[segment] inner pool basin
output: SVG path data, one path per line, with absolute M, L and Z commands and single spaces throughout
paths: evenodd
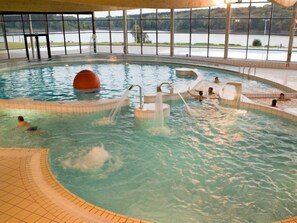
M 94 100 L 110 98 L 121 97 L 122 93 L 129 88 L 131 84 L 139 84 L 143 89 L 143 94 L 156 94 L 156 86 L 165 81 L 174 83 L 175 88 L 180 89 L 188 86 L 196 77 L 182 78 L 178 78 L 175 73 L 176 69 L 182 67 L 179 65 L 141 64 L 121 63 L 92 63 L 90 64 L 78 64 L 48 65 L 45 67 L 33 67 L 26 69 L 14 70 L 1 73 L 0 80 L 0 99 L 29 98 L 40 101 L 54 101 L 77 100 Z M 253 92 L 257 91 L 272 92 L 276 89 L 266 84 L 251 80 L 241 78 L 229 72 L 203 68 L 199 68 L 199 72 L 205 76 L 206 80 L 212 83 L 216 75 L 224 83 L 231 81 L 240 81 L 243 85 L 243 91 Z M 99 76 L 101 81 L 101 86 L 100 91 L 93 91 L 83 94 L 73 89 L 73 81 L 77 73 L 85 69 L 91 70 Z
M 189 113 L 184 102 L 180 100 L 166 102 L 170 107 L 170 114 L 162 124 L 146 120 L 135 120 L 133 109 L 139 102 L 137 89 L 129 93 L 130 105 L 122 108 L 112 125 L 101 124 L 97 121 L 109 116 L 110 111 L 76 114 L 20 109 L 0 109 L 0 146 L 4 148 L 49 148 L 49 162 L 51 170 L 60 183 L 73 193 L 93 204 L 117 213 L 158 223 L 235 222 L 273 222 L 297 215 L 297 123 L 269 114 L 252 110 L 241 110 L 234 108 L 221 106 L 217 99 L 206 99 L 200 102 L 191 97 L 184 99 L 193 112 Z M 114 64 L 100 63 L 99 64 L 55 66 L 17 70 L 4 73 L 0 80 L 0 98 L 7 99 L 23 97 L 46 101 L 81 100 L 86 99 L 72 90 L 72 82 L 75 74 L 84 69 L 89 69 L 100 75 L 101 89 L 92 95 L 86 94 L 87 99 L 96 100 L 103 98 L 118 98 L 133 84 L 139 84 L 143 89 L 145 94 L 156 94 L 156 86 L 166 81 L 172 83 L 178 89 L 186 88 L 196 78 L 178 78 L 175 73 L 177 65 L 134 64 L 122 63 Z M 277 92 L 281 91 L 268 85 L 236 76 L 224 71 L 202 68 L 197 68 L 204 76 L 206 82 L 210 84 L 217 75 L 222 82 L 232 81 L 242 82 L 244 92 Z M 40 131 L 35 133 L 16 128 L 17 116 L 22 115 L 33 125 L 37 125 Z

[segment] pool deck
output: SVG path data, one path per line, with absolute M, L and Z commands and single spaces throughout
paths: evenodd
M 124 223 L 148 223 L 148 221 L 137 219 L 112 212 L 93 205 L 76 196 L 70 192 L 59 183 L 52 173 L 48 164 L 48 149 L 5 148 L 0 148 L 0 222 L 38 222 L 42 223 L 51 222 L 67 222 L 71 223 L 86 222 L 92 222 L 113 223 L 117 222 Z M 296 70 L 257 68 L 257 71 L 251 75 L 275 82 L 289 87 L 297 93 L 297 79 Z M 218 68 L 234 71 L 238 71 L 238 66 L 220 65 Z M 279 221 L 278 223 L 297 223 L 297 216 L 291 218 Z M 293 103 L 288 103 L 284 102 L 281 106 L 297 108 L 297 104 Z M 263 100 L 259 99 L 258 103 L 268 104 L 270 100 Z
M 113 223 L 148 223 L 148 221 L 140 220 L 111 212 L 93 205 L 83 200 L 70 192 L 61 185 L 55 178 L 51 172 L 48 165 L 48 149 L 20 149 L 0 148 L 0 172 L 1 176 L 0 181 L 0 222 L 26 222 L 30 223 L 37 222 L 44 223 L 49 222 L 53 223 L 58 222 L 67 222 L 80 223 L 84 222 Z

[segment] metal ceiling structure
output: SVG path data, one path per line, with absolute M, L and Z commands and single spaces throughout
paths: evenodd
M 138 0 L 93 0 L 41 0 L 13 0 L 15 1 L 7 0 L 0 0 L 0 11 L 3 12 L 85 12 L 104 11 L 123 10 L 125 9 L 142 8 L 174 9 L 193 8 L 198 8 L 211 6 L 222 5 L 228 2 L 237 3 L 235 2 L 240 2 L 243 0 Z M 295 5 L 297 0 L 272 0 L 270 1 L 286 7 Z

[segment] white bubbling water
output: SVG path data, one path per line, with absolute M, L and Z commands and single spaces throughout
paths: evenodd
M 162 92 L 157 92 L 156 96 L 155 107 L 155 119 L 159 121 L 159 126 L 162 127 L 164 126 L 164 120 L 163 107 L 162 96 Z
M 171 132 L 170 128 L 163 126 L 159 126 L 161 127 L 155 127 L 151 128 L 148 130 L 151 134 L 156 135 L 165 135 L 167 136 L 171 134 Z
M 67 158 L 61 161 L 63 168 L 67 168 L 81 170 L 81 171 L 98 169 L 102 168 L 106 161 L 108 161 L 111 157 L 109 153 L 105 150 L 103 145 L 99 146 L 101 147 L 92 147 L 92 149 L 86 152 L 87 151 L 82 151 L 75 155 L 73 154 L 69 154 Z
M 116 107 L 112 110 L 109 116 L 110 117 L 105 117 L 101 119 L 95 120 L 92 124 L 93 126 L 104 125 L 113 125 L 117 123 L 115 121 L 117 116 L 120 112 L 124 102 L 128 99 L 128 97 L 130 90 L 126 90 L 123 94 L 121 98 L 120 98 L 118 103 Z
M 105 125 L 114 125 L 116 124 L 114 120 L 110 117 L 104 117 L 104 118 L 96 120 L 92 122 L 92 126 Z

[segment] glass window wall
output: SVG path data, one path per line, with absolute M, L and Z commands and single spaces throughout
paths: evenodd
M 25 57 L 25 52 L 20 49 L 24 49 L 23 25 L 23 22 L 22 15 L 8 14 L 10 15 L 4 15 L 3 18 L 3 26 L 5 35 L 3 39 L 7 41 L 7 48 L 8 46 L 7 54 L 8 58 L 12 59 L 15 58 L 20 58 Z
M 157 53 L 157 10 L 155 9 L 142 9 L 142 18 L 143 36 L 144 34 L 143 41 L 143 54 L 148 55 L 156 55 Z
M 91 13 L 67 14 L 42 13 L 22 14 L 0 14 L 0 59 L 21 58 L 26 58 L 24 39 L 24 34 L 48 33 L 52 55 L 99 53 L 114 53 L 123 54 L 124 41 L 123 12 L 124 11 L 96 12 L 94 21 Z M 282 7 L 263 0 L 244 0 L 239 3 L 231 3 L 228 58 L 237 59 L 286 61 L 289 41 L 292 8 Z M 213 7 L 186 9 L 174 9 L 174 54 L 178 56 L 194 56 L 224 58 L 227 6 L 224 4 Z M 170 55 L 170 30 L 171 26 L 170 9 L 134 9 L 127 11 L 127 21 L 128 53 L 132 54 L 155 55 Z M 46 37 L 39 37 L 40 50 L 42 54 L 42 58 L 46 56 Z M 35 36 L 27 38 L 30 55 L 36 50 Z M 293 41 L 292 61 L 297 61 L 297 41 Z M 95 24 L 96 35 L 93 35 L 93 24 Z
M 209 7 L 205 8 L 198 8 L 192 9 L 191 18 L 191 40 L 190 51 L 189 55 L 192 56 L 199 56 L 206 57 L 208 56 L 209 38 L 209 20 L 210 22 L 209 13 Z
M 110 14 L 111 15 L 110 20 L 111 36 L 112 52 L 115 53 L 123 53 L 124 41 L 123 22 L 123 11 L 111 11 Z
M 157 25 L 157 29 L 158 37 L 157 42 L 158 40 L 158 55 L 170 55 L 170 10 L 168 9 L 162 9 L 158 10 L 157 21 L 158 19 Z
M 180 56 L 189 56 L 190 52 L 191 34 L 191 24 L 190 26 L 191 11 L 190 9 L 186 10 L 184 9 L 180 10 L 176 9 L 174 11 L 174 19 L 175 17 L 174 26 L 174 48 L 175 46 L 174 54 Z
M 211 57 L 218 57 L 223 58 L 224 56 L 225 36 L 225 31 L 226 11 L 226 6 L 223 6 L 219 7 L 210 7 L 210 11 L 209 30 L 209 49 L 208 56 Z
M 142 22 L 141 15 L 141 11 L 140 9 L 137 9 L 133 10 L 127 10 L 127 23 L 128 39 L 128 43 L 129 53 L 132 54 L 141 54 L 142 52 L 141 47 L 142 49 L 143 35 Z
M 286 61 L 287 59 L 287 53 L 289 42 L 290 29 L 290 25 L 292 13 L 292 8 L 287 8 L 276 5 L 273 5 L 272 13 L 271 24 L 268 24 L 269 32 L 269 40 L 268 44 L 269 50 L 267 59 L 270 60 Z
M 97 52 L 100 53 L 110 53 L 111 51 L 111 41 L 110 36 L 111 38 L 110 29 L 110 21 L 108 12 L 97 12 L 95 13 L 96 29 L 96 34 Z

